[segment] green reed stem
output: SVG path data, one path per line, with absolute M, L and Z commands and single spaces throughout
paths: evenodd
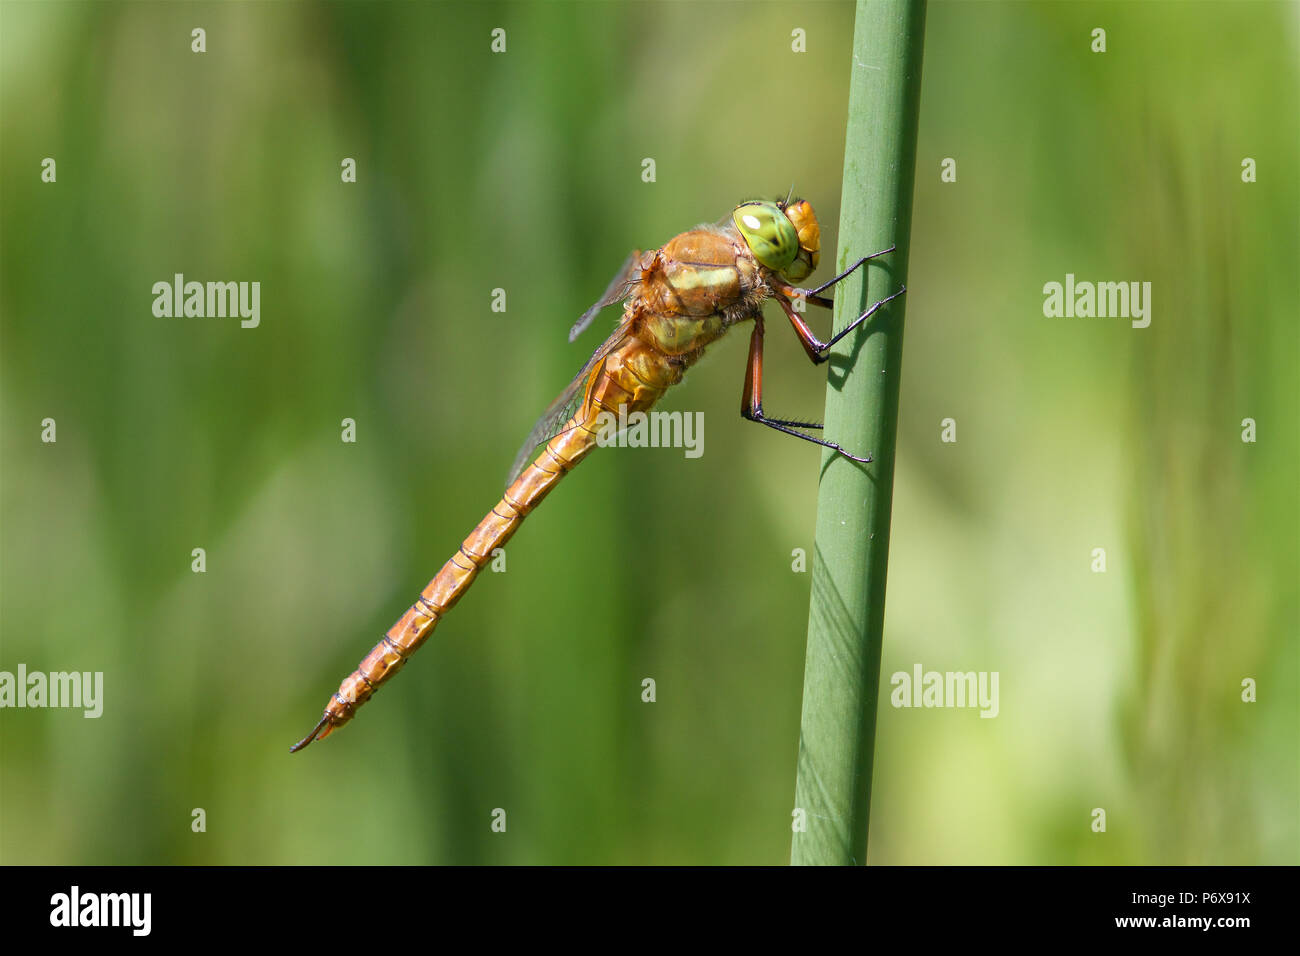
M 795 806 L 802 811 L 803 832 L 797 816 L 790 861 L 794 864 L 863 864 L 866 858 L 903 337 L 905 295 L 891 303 L 837 345 L 830 361 L 824 436 L 856 454 L 870 453 L 875 461 L 863 466 L 830 452 L 822 457 Z M 898 290 L 906 279 L 918 120 L 926 0 L 860 0 L 857 8 L 837 264 L 841 271 L 866 254 L 896 245 L 898 251 L 873 261 L 836 287 L 835 329 L 842 329 L 874 302 Z

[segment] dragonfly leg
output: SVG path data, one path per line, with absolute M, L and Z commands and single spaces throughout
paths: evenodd
M 769 418 L 764 415 L 762 408 L 762 366 L 764 327 L 762 317 L 757 316 L 751 337 L 749 359 L 747 366 L 741 413 L 744 418 L 767 426 L 784 433 L 827 448 L 855 461 L 866 463 L 872 462 L 871 456 L 861 457 L 851 454 L 835 443 L 794 430 L 799 427 L 821 429 L 821 424 Z
M 815 289 L 802 289 L 786 284 L 779 284 L 775 286 L 778 291 L 790 298 L 800 298 L 812 304 L 829 309 L 833 307 L 834 300 L 817 294 L 845 279 L 865 263 L 895 250 L 896 246 L 892 245 L 888 248 L 861 258 L 846 270 Z
M 895 251 L 896 245 L 891 245 L 890 247 L 863 257 L 846 270 L 815 289 L 807 290 L 797 290 L 806 298 L 811 299 L 815 297 L 819 300 L 816 304 L 822 304 L 829 301 L 817 295 L 819 293 L 831 287 L 846 278 L 868 261 L 889 253 Z
M 814 422 L 808 422 L 793 420 L 773 419 L 763 416 L 766 423 L 791 427 L 820 430 L 824 427 L 822 423 Z
M 906 287 L 902 286 L 899 291 L 875 303 L 842 330 L 825 342 L 818 339 L 792 307 L 788 299 L 781 296 L 775 298 L 789 319 L 795 332 L 811 361 L 815 364 L 821 364 L 829 360 L 829 350 L 839 341 L 852 331 L 883 306 L 906 292 Z

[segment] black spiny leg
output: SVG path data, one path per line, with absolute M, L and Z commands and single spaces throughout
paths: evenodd
M 873 304 L 845 328 L 824 342 L 818 339 L 794 310 L 785 294 L 775 297 L 792 324 L 794 330 L 810 359 L 815 364 L 821 364 L 829 360 L 829 351 L 837 343 L 887 303 L 907 292 L 905 285 L 897 292 Z M 801 290 L 791 289 L 789 291 L 799 294 Z
M 795 437 L 830 449 L 857 462 L 868 463 L 872 460 L 870 456 L 862 457 L 851 454 L 835 443 L 801 433 L 795 429 L 799 427 L 821 429 L 821 424 L 766 418 L 762 410 L 762 365 L 764 326 L 762 317 L 757 315 L 751 338 L 741 413 L 744 418 L 754 421 Z
M 794 290 L 810 301 L 828 308 L 832 305 L 832 301 L 817 294 L 833 286 L 849 276 L 865 263 L 886 254 L 895 251 L 896 246 L 892 245 L 886 249 L 864 256 L 847 269 L 813 290 Z
M 834 304 L 833 300 L 818 294 L 845 279 L 865 263 L 895 250 L 895 245 L 861 258 L 846 270 L 815 289 L 806 290 L 787 285 L 776 284 L 774 289 L 781 294 L 775 297 L 792 324 L 794 330 L 810 359 L 815 364 L 821 364 L 829 359 L 829 350 L 846 335 L 856 328 L 882 306 L 906 291 L 906 287 L 901 287 L 899 292 L 874 304 L 846 327 L 825 343 L 818 339 L 792 308 L 788 299 L 801 298 L 815 305 L 830 309 Z

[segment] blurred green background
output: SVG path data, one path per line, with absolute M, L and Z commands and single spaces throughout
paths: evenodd
M 509 546 L 506 574 L 486 573 L 404 672 L 329 741 L 289 757 L 332 692 L 497 499 L 518 441 L 617 319 L 612 309 L 574 346 L 565 333 L 633 248 L 651 248 L 750 197 L 799 192 L 820 211 L 827 267 L 835 258 L 853 12 L 851 4 L 5 4 L 1 5 L 0 669 L 104 671 L 105 711 L 7 710 L 0 713 L 0 859 L 7 863 L 783 863 L 788 856 L 810 574 L 792 571 L 792 549 L 811 550 L 819 454 L 738 417 L 747 333 L 722 341 L 660 407 L 705 413 L 705 455 L 690 461 L 678 450 L 602 450 L 558 488 Z M 870 863 L 1297 863 L 1300 815 L 1297 389 L 1300 385 L 1297 4 L 933 4 L 929 9 Z M 890 708 L 888 675 L 923 668 L 1000 673 L 1000 714 Z M 153 316 L 151 286 L 180 271 L 192 280 L 260 280 L 262 322 Z M 1153 323 L 1043 317 L 1043 284 L 1078 279 L 1153 282 Z M 826 387 L 773 309 L 767 349 L 767 412 L 817 416 Z M 340 183 L 342 158 L 357 159 L 358 183 Z M 1106 28 L 1108 53 L 1090 52 L 1092 28 Z M 57 159 L 57 184 L 40 182 L 43 158 Z M 190 52 L 192 28 L 206 29 L 207 53 Z M 943 158 L 957 159 L 957 182 L 939 181 Z M 1241 182 L 1242 158 L 1257 160 L 1258 182 Z M 939 441 L 946 417 L 958 421 L 958 443 Z M 1239 440 L 1244 417 L 1258 422 L 1257 443 Z M 39 440 L 45 417 L 57 420 L 57 444 Z M 342 419 L 357 420 L 357 443 L 340 441 Z M 207 573 L 191 572 L 193 548 L 207 549 Z M 1258 681 L 1258 702 L 1240 701 L 1245 677 Z M 642 678 L 657 681 L 657 702 L 641 702 Z M 490 831 L 494 807 L 508 812 L 505 834 Z

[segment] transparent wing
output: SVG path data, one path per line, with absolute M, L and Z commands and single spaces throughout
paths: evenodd
M 533 457 L 535 448 L 560 433 L 567 421 L 574 416 L 585 396 L 586 384 L 594 368 L 612 351 L 624 341 L 631 327 L 631 321 L 625 321 L 595 352 L 569 384 L 550 405 L 537 421 L 522 444 L 513 462 L 507 482 L 507 487 L 514 482 Z
M 601 309 L 625 299 L 640 280 L 640 269 L 639 260 L 642 252 L 635 249 L 628 257 L 619 271 L 611 281 L 601 298 L 586 311 L 571 328 L 569 334 L 569 341 L 573 342 L 591 323 Z

